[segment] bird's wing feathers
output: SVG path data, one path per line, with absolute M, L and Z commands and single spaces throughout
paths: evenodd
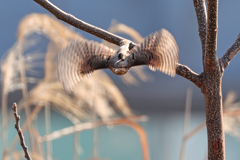
M 149 65 L 150 69 L 155 71 L 156 69 L 162 71 L 162 72 L 171 76 L 174 76 L 176 71 L 176 64 L 178 61 L 178 47 L 176 42 L 173 36 L 167 30 L 163 29 L 161 31 L 157 32 L 154 33 L 145 38 L 142 43 L 136 46 L 129 52 L 130 54 L 134 54 L 135 61 L 134 65 L 144 65 L 142 64 Z
M 88 75 L 95 70 L 99 69 L 108 68 L 107 63 L 110 58 L 110 56 L 114 54 L 116 52 L 115 51 L 103 45 L 96 42 L 91 41 L 77 40 L 73 40 L 68 44 L 66 48 L 59 52 L 58 57 L 58 72 L 60 80 L 63 84 L 65 88 L 68 92 L 71 92 L 74 86 L 80 81 L 83 76 Z

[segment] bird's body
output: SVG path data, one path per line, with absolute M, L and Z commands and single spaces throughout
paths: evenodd
M 100 69 L 109 68 L 114 74 L 121 75 L 126 74 L 131 67 L 141 65 L 148 65 L 151 70 L 159 70 L 166 74 L 173 76 L 175 75 L 176 64 L 178 61 L 178 48 L 174 38 L 169 32 L 163 29 L 162 31 L 153 33 L 144 39 L 143 42 L 129 50 L 129 41 L 125 40 L 122 43 L 118 51 L 115 51 L 103 45 L 96 42 L 91 41 L 75 40 L 70 42 L 68 46 L 59 53 L 58 62 L 58 70 L 60 79 L 67 91 L 71 91 L 73 88 L 80 80 L 83 76 L 89 74 L 95 70 Z

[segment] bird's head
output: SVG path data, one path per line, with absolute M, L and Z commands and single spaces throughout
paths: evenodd
M 115 55 L 111 58 L 111 63 L 110 61 L 111 66 L 109 67 L 111 71 L 115 74 L 120 75 L 126 74 L 131 67 L 132 67 L 134 58 L 133 56 L 129 54 L 129 41 L 125 40 L 121 42 L 121 45 L 119 49 Z
M 130 67 L 129 68 L 130 64 L 129 57 L 127 56 L 128 55 L 121 52 L 116 52 L 118 53 L 114 55 L 111 60 L 112 61 L 110 69 L 113 73 L 118 75 L 122 75 L 127 73 Z

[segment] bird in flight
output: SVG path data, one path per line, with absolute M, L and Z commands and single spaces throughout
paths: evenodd
M 122 41 L 119 50 L 115 51 L 97 42 L 92 41 L 80 40 L 74 40 L 69 43 L 64 49 L 59 52 L 58 57 L 58 72 L 60 80 L 63 84 L 65 88 L 68 92 L 71 92 L 76 84 L 78 84 L 83 77 L 90 74 L 95 70 L 109 68 L 114 74 L 121 75 L 127 73 L 130 68 L 134 66 L 144 65 L 148 65 L 151 70 L 155 71 L 156 69 L 166 74 L 171 76 L 175 76 L 176 66 L 178 62 L 178 47 L 176 42 L 173 36 L 167 30 L 163 29 L 159 31 L 154 33 L 153 33 L 145 38 L 141 43 L 135 46 L 129 50 L 129 41 Z

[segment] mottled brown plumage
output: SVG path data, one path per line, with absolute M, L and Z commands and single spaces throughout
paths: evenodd
M 76 84 L 80 81 L 83 76 L 92 73 L 94 70 L 108 68 L 114 73 L 118 75 L 122 75 L 126 73 L 131 67 L 141 65 L 148 65 L 151 70 L 159 70 L 168 75 L 173 76 L 175 75 L 176 64 L 178 61 L 178 47 L 173 36 L 166 30 L 162 29 L 161 31 L 153 33 L 144 39 L 143 42 L 129 50 L 129 42 L 124 40 L 118 51 L 113 50 L 97 42 L 80 40 L 75 40 L 70 42 L 68 46 L 59 53 L 58 62 L 58 70 L 60 79 L 67 91 L 71 91 Z

